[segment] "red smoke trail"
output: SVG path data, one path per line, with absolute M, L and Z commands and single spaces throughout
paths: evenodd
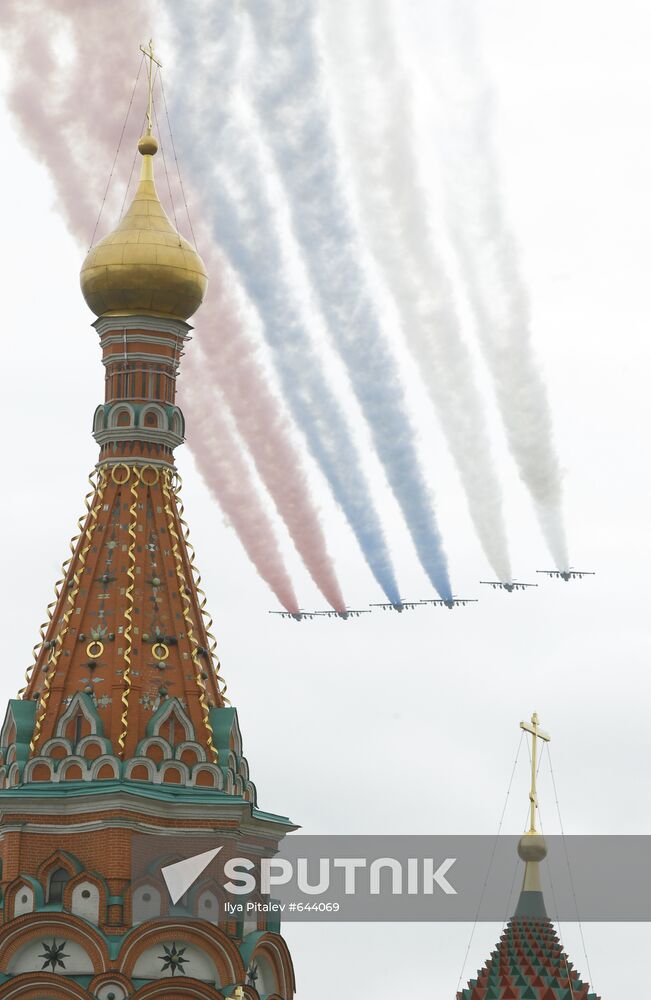
M 220 410 L 219 405 L 208 405 L 204 391 L 184 394 L 183 409 L 191 425 L 194 442 L 193 452 L 198 470 L 235 529 L 251 561 L 276 596 L 283 607 L 295 614 L 300 608 L 278 547 L 276 536 L 260 497 L 229 419 Z M 194 385 L 200 377 L 200 362 L 195 353 L 184 359 L 183 370 Z
M 123 41 L 147 37 L 147 10 L 125 4 L 116 15 L 116 4 L 94 6 L 72 0 L 53 2 L 46 8 L 40 3 L 15 1 L 0 8 L 0 23 L 10 59 L 11 80 L 8 104 L 22 125 L 31 150 L 50 168 L 61 203 L 62 212 L 72 233 L 86 246 L 90 238 L 91 226 L 104 193 L 105 179 L 100 165 L 111 164 L 133 83 L 133 47 Z M 196 395 L 202 402 L 201 408 L 185 396 L 185 411 L 194 416 L 193 446 L 199 470 L 238 533 L 245 550 L 263 578 L 288 610 L 297 611 L 298 604 L 275 539 L 274 528 L 261 502 L 235 434 L 215 406 L 208 405 L 212 392 L 205 388 Z M 72 31 L 75 65 L 66 73 L 53 49 L 53 41 L 62 26 Z M 325 574 L 326 582 L 323 592 L 331 603 L 343 606 L 341 595 Z M 272 421 L 270 412 L 265 417 L 267 434 L 282 422 L 282 416 Z M 201 374 L 200 366 L 187 357 L 185 369 Z M 255 393 L 255 383 L 250 377 L 246 390 Z M 98 56 L 97 41 L 101 39 L 102 52 Z M 303 505 L 312 510 L 307 495 Z

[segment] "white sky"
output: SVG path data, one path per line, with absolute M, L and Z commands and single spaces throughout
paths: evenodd
M 472 533 L 458 481 L 415 377 L 406 364 L 424 455 L 436 484 L 438 509 L 457 593 L 483 599 L 467 610 L 368 615 L 357 621 L 286 622 L 266 614 L 273 602 L 198 476 L 187 446 L 178 453 L 186 508 L 217 631 L 228 690 L 238 709 L 261 807 L 289 815 L 308 833 L 495 833 L 519 736 L 517 723 L 536 709 L 553 738 L 555 772 L 566 833 L 649 833 L 649 703 L 648 636 L 649 508 L 648 437 L 651 302 L 648 276 L 651 221 L 651 63 L 651 11 L 645 3 L 485 0 L 487 62 L 495 78 L 506 197 L 532 295 L 536 345 L 549 387 L 566 484 L 567 525 L 573 564 L 599 574 L 570 586 L 553 580 L 523 594 L 494 593 L 476 585 L 488 571 Z M 3 105 L 0 109 L 5 368 L 2 410 L 5 486 L 1 494 L 4 540 L 0 627 L 5 638 L 1 701 L 15 696 L 77 519 L 97 449 L 90 435 L 92 413 L 104 390 L 98 343 L 77 284 L 82 253 L 66 231 L 46 169 L 31 158 Z M 425 997 L 454 997 L 470 927 L 431 925 L 290 926 L 285 928 L 297 971 L 299 1000 Z M 624 1000 L 647 976 L 649 927 L 585 925 L 584 932 L 596 991 L 606 1000 Z M 494 421 L 515 572 L 524 579 L 549 562 L 524 491 L 510 464 Z M 348 602 L 357 607 L 381 598 L 317 475 L 312 476 Z M 387 518 L 402 591 L 407 598 L 430 596 L 386 491 L 379 482 L 378 505 Z M 527 801 L 526 762 L 522 756 L 504 831 L 520 832 Z M 498 937 L 499 927 L 478 925 L 463 982 L 484 962 Z M 282 540 L 304 607 L 321 603 L 286 539 Z M 557 832 L 551 791 L 544 780 L 540 796 L 547 832 Z M 586 965 L 576 928 L 567 926 L 563 935 L 579 971 Z M 412 1 L 427 46 L 428 3 Z

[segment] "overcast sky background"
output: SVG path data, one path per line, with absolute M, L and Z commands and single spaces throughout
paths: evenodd
M 643 2 L 485 0 L 483 26 L 486 62 L 494 78 L 504 190 L 532 297 L 535 342 L 552 400 L 558 447 L 566 476 L 566 520 L 573 565 L 599 574 L 573 584 L 551 581 L 512 596 L 477 586 L 489 572 L 472 531 L 458 479 L 417 378 L 404 362 L 422 453 L 436 488 L 437 506 L 457 594 L 481 597 L 481 603 L 452 612 L 425 608 L 404 615 L 375 613 L 353 621 L 290 622 L 266 614 L 275 605 L 197 474 L 188 448 L 178 451 L 186 510 L 219 640 L 221 658 L 262 808 L 288 815 L 307 833 L 495 833 L 519 739 L 518 722 L 537 710 L 552 739 L 555 774 L 566 833 L 650 833 L 648 632 L 650 355 L 649 236 L 651 229 L 651 9 Z M 27 153 L 20 131 L 3 106 L 0 111 L 3 230 L 2 275 L 5 378 L 1 412 L 4 450 L 2 616 L 4 643 L 3 701 L 17 693 L 78 516 L 97 450 L 90 433 L 94 408 L 104 397 L 98 341 L 77 283 L 83 252 L 66 231 L 47 170 Z M 453 998 L 471 930 L 467 925 L 290 925 L 285 930 L 296 967 L 299 1000 Z M 624 1000 L 647 978 L 649 926 L 585 924 L 584 931 L 595 991 L 606 1000 Z M 493 433 L 505 492 L 514 572 L 526 581 L 551 564 L 493 413 Z M 317 473 L 310 471 L 347 599 L 354 608 L 382 599 Z M 431 596 L 395 509 L 378 475 L 378 504 L 386 519 L 403 595 L 414 599 Z M 504 832 L 520 833 L 527 805 L 528 760 L 524 752 L 515 780 Z M 427 61 L 430 2 L 409 0 L 414 57 Z M 478 925 L 463 982 L 488 958 L 500 928 Z M 282 539 L 304 608 L 322 604 L 287 540 Z M 546 832 L 559 832 L 552 791 L 544 774 L 539 798 Z M 577 968 L 588 975 L 577 927 L 566 925 L 562 935 Z

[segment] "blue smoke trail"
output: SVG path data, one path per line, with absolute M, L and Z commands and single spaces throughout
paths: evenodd
M 420 469 L 404 393 L 359 261 L 359 253 L 340 177 L 329 114 L 320 80 L 320 70 L 315 33 L 316 0 L 264 0 L 248 11 L 260 54 L 253 89 L 259 119 L 291 201 L 293 229 L 305 255 L 306 264 L 324 314 L 373 437 L 375 447 L 406 522 L 423 568 L 437 591 L 444 599 L 451 596 L 447 565 L 429 492 Z
M 187 63 L 181 67 L 185 86 L 174 88 L 177 99 L 174 114 L 183 147 L 191 152 L 192 180 L 202 193 L 204 206 L 217 243 L 225 250 L 258 309 L 287 402 L 311 452 L 323 472 L 350 525 L 376 581 L 392 604 L 400 601 L 397 582 L 382 529 L 344 413 L 327 382 L 287 280 L 285 262 L 277 236 L 263 170 L 248 141 L 246 131 L 228 119 L 226 91 L 237 79 L 240 22 L 228 5 L 211 11 L 210 25 L 202 24 L 175 3 L 169 7 L 178 36 L 180 53 Z M 210 69 L 216 72 L 210 83 L 217 91 L 216 99 L 209 89 L 189 80 L 197 69 L 196 54 L 204 37 L 219 39 L 219 66 L 211 58 Z M 198 108 L 188 102 L 203 91 L 207 95 Z M 210 135 L 210 148 L 204 137 Z

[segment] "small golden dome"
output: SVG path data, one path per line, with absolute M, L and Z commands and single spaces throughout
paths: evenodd
M 541 862 L 547 856 L 547 848 L 545 840 L 543 836 L 535 831 L 530 831 L 523 835 L 518 844 L 518 853 L 521 859 L 526 862 Z
M 80 277 L 82 292 L 90 309 L 98 316 L 145 314 L 187 320 L 200 307 L 207 285 L 207 277 L 202 258 L 174 228 L 160 203 L 154 182 L 153 159 L 159 145 L 153 135 L 147 134 L 139 140 L 138 148 L 143 158 L 140 182 L 130 207 L 114 231 L 91 248 L 82 266 Z

